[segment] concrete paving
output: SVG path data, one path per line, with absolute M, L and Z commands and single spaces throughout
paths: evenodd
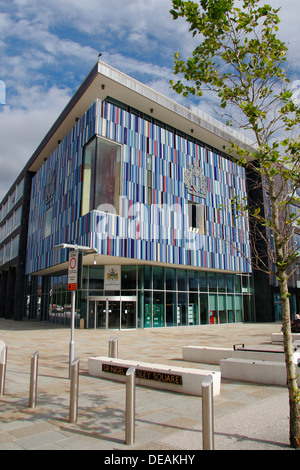
M 69 371 L 69 352 L 70 328 L 46 323 L 22 322 L 0 319 L 0 338 L 8 347 L 5 392 L 0 398 L 0 450 L 103 450 L 112 452 L 127 451 L 135 452 L 139 450 L 193 453 L 202 449 L 202 398 L 146 388 L 136 387 L 136 416 L 135 443 L 131 446 L 125 445 L 125 385 L 112 380 L 107 380 L 91 377 L 88 373 L 88 357 L 108 355 L 108 342 L 111 337 L 118 337 L 119 358 L 184 367 L 219 370 L 219 366 L 183 362 L 181 348 L 185 345 L 228 347 L 242 343 L 248 346 L 272 347 L 270 334 L 280 332 L 280 324 L 241 324 L 207 325 L 195 327 L 164 328 L 120 331 L 90 330 L 75 330 L 75 356 L 80 359 L 78 418 L 76 423 L 69 423 L 70 388 Z M 214 398 L 214 430 L 215 450 L 292 450 L 289 445 L 289 409 L 287 388 L 283 387 L 236 382 L 222 379 L 220 395 Z M 37 403 L 35 408 L 29 408 L 30 356 L 39 351 Z

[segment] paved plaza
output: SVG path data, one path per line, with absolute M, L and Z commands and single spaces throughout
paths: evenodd
M 80 361 L 78 418 L 76 423 L 69 423 L 70 386 L 69 373 L 69 352 L 70 328 L 35 322 L 17 322 L 0 319 L 0 338 L 8 347 L 5 392 L 0 398 L 0 450 L 86 450 L 125 451 L 149 450 L 173 452 L 202 450 L 202 398 L 148 388 L 136 387 L 136 417 L 135 442 L 133 446 L 125 445 L 125 385 L 119 382 L 91 377 L 88 373 L 88 356 L 107 356 L 109 338 L 118 337 L 119 358 L 169 365 L 214 370 L 219 370 L 219 366 L 183 362 L 181 347 L 189 345 L 227 347 L 243 343 L 245 347 L 256 346 L 272 347 L 270 334 L 280 332 L 280 324 L 240 324 L 206 325 L 195 327 L 163 328 L 139 330 L 75 330 L 75 355 Z M 215 450 L 291 450 L 289 446 L 289 410 L 287 389 L 283 387 L 244 383 L 221 379 L 221 394 L 214 398 L 214 410 Z M 30 356 L 39 351 L 37 403 L 36 408 L 29 408 Z

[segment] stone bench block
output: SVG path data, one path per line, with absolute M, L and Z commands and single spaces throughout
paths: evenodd
M 285 360 L 285 356 L 283 350 L 282 352 L 263 351 L 252 350 L 248 349 L 249 350 L 239 350 L 233 351 L 233 355 L 232 356 L 233 358 L 242 359 L 275 362 L 284 362 Z M 299 353 L 299 357 L 300 359 L 300 355 Z
M 202 396 L 202 380 L 209 375 L 213 375 L 213 392 L 214 396 L 220 395 L 221 377 L 221 373 L 214 371 L 186 368 L 167 366 L 159 364 L 152 364 L 135 361 L 118 359 L 107 357 L 89 357 L 88 364 L 89 374 L 92 376 L 125 382 L 126 380 L 126 370 L 132 366 L 136 366 L 136 384 L 142 386 L 171 391 L 189 395 Z
M 3 349 L 7 346 L 6 345 L 1 339 L 0 342 L 0 364 L 1 362 L 3 358 L 2 357 L 3 353 Z
M 281 333 L 272 333 L 271 338 L 273 344 L 282 343 L 283 343 L 283 334 Z M 293 342 L 300 341 L 300 333 L 292 333 L 292 340 Z
M 286 366 L 284 362 L 278 362 L 254 360 L 249 360 L 237 358 L 228 358 L 220 361 L 220 367 L 222 378 L 225 379 L 249 382 L 263 384 L 283 386 L 286 386 L 287 382 Z M 297 376 L 299 373 L 299 367 L 296 368 L 298 369 Z M 299 377 L 298 382 L 299 384 Z
M 248 348 L 235 350 L 230 348 L 207 347 L 195 346 L 184 346 L 182 349 L 183 360 L 189 362 L 195 362 L 199 363 L 219 365 L 222 359 L 233 358 L 268 361 L 275 362 L 285 362 L 285 358 L 284 351 L 260 350 Z M 300 349 L 298 353 L 294 353 L 294 359 L 296 363 L 300 358 Z
M 183 360 L 189 362 L 203 363 L 204 364 L 219 365 L 221 359 L 232 357 L 233 352 L 232 348 L 205 347 L 200 346 L 182 346 L 182 352 Z

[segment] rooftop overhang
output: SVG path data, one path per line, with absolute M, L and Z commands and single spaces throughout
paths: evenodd
M 137 266 L 156 266 L 170 268 L 170 263 L 153 261 L 137 259 L 138 258 L 123 258 L 121 257 L 98 254 L 85 253 L 83 257 L 83 266 L 102 266 L 106 265 Z M 31 273 L 28 273 L 32 276 L 42 276 L 49 275 L 68 270 L 68 262 L 63 262 L 49 267 L 42 270 Z M 179 264 L 172 264 L 172 269 L 184 269 L 190 271 L 220 272 L 220 270 L 216 269 Z M 243 272 L 226 270 L 222 270 L 222 273 L 235 274 L 246 274 Z
M 72 129 L 76 122 L 97 99 L 103 100 L 109 96 L 181 131 L 217 149 L 221 152 L 225 152 L 230 142 L 234 142 L 253 151 L 251 143 L 247 138 L 225 126 L 216 120 L 209 117 L 201 116 L 157 92 L 145 85 L 100 61 L 98 61 L 53 125 L 32 156 L 26 168 L 30 171 L 37 172 L 44 162 L 53 152 L 58 145 Z

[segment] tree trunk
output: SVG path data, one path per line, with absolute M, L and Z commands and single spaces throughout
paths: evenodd
M 286 273 L 279 273 L 282 309 L 282 327 L 284 346 L 285 357 L 287 377 L 287 385 L 289 394 L 290 416 L 290 445 L 294 448 L 300 448 L 300 398 L 297 380 L 297 376 L 296 367 L 293 361 L 292 332 L 291 334 L 290 305 L 288 291 L 288 286 Z

